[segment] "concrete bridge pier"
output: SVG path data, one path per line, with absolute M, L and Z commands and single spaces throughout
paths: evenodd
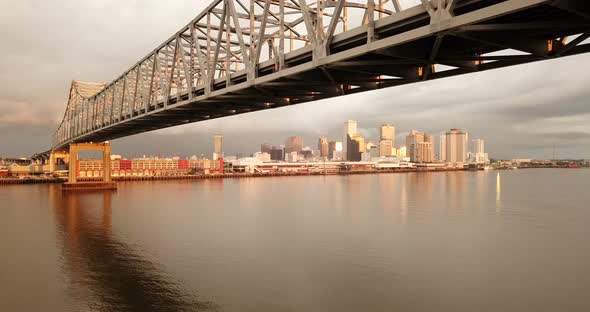
M 105 189 L 109 190 L 116 189 L 116 183 L 112 182 L 111 177 L 110 143 L 108 141 L 103 143 L 75 143 L 69 145 L 69 173 L 68 182 L 63 184 L 63 190 L 94 190 L 99 189 L 103 190 Z M 85 150 L 98 151 L 102 152 L 103 158 L 103 182 L 78 182 L 78 172 L 79 170 L 78 153 Z

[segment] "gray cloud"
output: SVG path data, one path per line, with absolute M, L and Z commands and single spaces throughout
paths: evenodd
M 588 132 L 577 132 L 571 131 L 573 132 L 566 132 L 544 133 L 537 133 L 536 135 L 543 138 L 547 138 L 563 140 L 570 141 L 577 141 L 582 139 L 586 140 L 590 139 L 590 133 Z
M 578 56 L 409 85 L 230 117 L 138 135 L 114 141 L 114 151 L 132 156 L 166 154 L 210 154 L 214 133 L 224 133 L 227 153 L 255 152 L 263 141 L 282 145 L 288 135 L 297 134 L 304 136 L 306 145 L 315 146 L 319 135 L 327 135 L 332 139 L 340 139 L 343 122 L 348 119 L 358 119 L 360 132 L 371 140 L 377 140 L 377 127 L 384 123 L 391 123 L 397 126 L 397 144 L 403 144 L 405 133 L 414 128 L 436 134 L 452 127 L 467 128 L 472 138 L 479 137 L 486 139 L 486 147 L 494 157 L 551 157 L 554 144 L 562 157 L 590 157 L 589 90 L 590 72 L 586 69 L 590 56 Z M 52 134 L 63 114 L 71 80 L 106 81 L 112 80 L 193 18 L 208 4 L 208 0 L 182 0 L 165 2 L 153 0 L 133 1 L 66 1 L 28 1 L 0 2 L 0 42 L 4 43 L 0 56 L 0 155 L 25 155 L 48 148 Z

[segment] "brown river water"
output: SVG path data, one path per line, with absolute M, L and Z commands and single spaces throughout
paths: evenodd
M 63 194 L 58 185 L 17 185 L 0 187 L 0 311 L 427 311 L 590 311 L 590 169 L 532 169 L 528 170 L 256 178 L 214 180 L 134 182 L 119 183 L 119 191 Z

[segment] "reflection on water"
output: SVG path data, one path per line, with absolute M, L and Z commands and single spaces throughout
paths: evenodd
M 496 178 L 496 212 L 500 212 L 501 210 L 501 187 L 500 174 L 498 171 Z
M 58 187 L 52 187 L 50 191 L 53 202 L 53 210 L 57 224 L 58 235 L 63 245 L 64 269 L 69 279 L 68 287 L 72 297 L 86 305 L 89 310 L 112 311 L 215 311 L 219 309 L 211 302 L 199 302 L 194 294 L 189 293 L 178 285 L 157 266 L 134 251 L 134 247 L 118 240 L 112 233 L 112 191 L 85 193 L 62 193 Z M 96 207 L 95 203 L 101 203 L 100 207 Z
M 267 311 L 356 312 L 423 311 L 454 312 L 589 311 L 590 263 L 589 191 L 590 170 L 530 169 L 498 172 L 492 171 L 296 177 L 120 183 L 118 192 L 63 194 L 57 186 L 37 185 L 0 188 L 0 311 L 195 311 L 254 312 Z

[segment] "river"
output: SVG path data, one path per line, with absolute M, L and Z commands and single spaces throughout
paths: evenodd
M 590 311 L 590 203 L 590 169 L 530 169 L 526 170 L 254 178 L 120 183 L 116 192 L 62 194 L 58 185 L 18 185 L 0 187 L 0 311 L 431 311 Z

